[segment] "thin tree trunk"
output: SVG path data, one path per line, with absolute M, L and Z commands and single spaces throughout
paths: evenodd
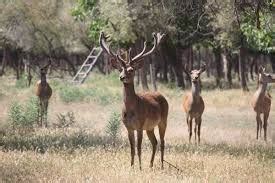
M 148 63 L 145 59 L 143 67 L 140 69 L 141 81 L 142 87 L 144 91 L 148 91 L 149 90 L 147 78 L 147 73 Z
M 222 72 L 221 54 L 221 49 L 219 46 L 218 48 L 214 48 L 214 50 L 213 50 L 215 55 L 216 71 L 216 87 L 217 87 L 221 88 L 221 84 Z
M 155 54 L 152 54 L 152 59 L 151 59 L 152 61 L 150 65 L 150 67 L 151 79 L 154 90 L 155 91 L 157 91 L 156 75 L 156 63 L 155 65 L 156 61 L 156 57 Z
M 2 64 L 0 72 L 0 76 L 4 75 L 6 66 L 7 65 L 8 55 L 8 49 L 5 45 L 3 51 L 3 53 Z
M 245 51 L 245 47 L 244 49 L 241 45 L 239 52 L 239 69 L 241 84 L 243 91 L 249 91 L 246 81 L 245 74 L 245 58 L 246 54 Z

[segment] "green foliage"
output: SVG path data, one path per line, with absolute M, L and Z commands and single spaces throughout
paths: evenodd
M 243 32 L 247 46 L 255 50 L 262 51 L 268 51 L 269 48 L 275 46 L 275 42 L 273 42 L 275 38 L 275 24 L 271 24 L 271 20 L 269 19 L 272 18 L 267 15 L 269 14 L 262 14 L 260 18 L 260 22 L 261 22 L 260 28 L 258 28 L 254 25 L 256 24 L 254 18 L 250 16 L 247 16 L 241 25 L 241 31 Z M 274 27 L 273 28 L 270 29 L 268 26 Z
M 28 87 L 28 83 L 27 76 L 26 75 L 22 75 L 17 81 L 16 79 L 15 87 L 21 89 L 21 88 L 25 88 Z
M 110 117 L 107 124 L 106 128 L 106 132 L 111 139 L 112 139 L 113 143 L 114 144 L 115 144 L 120 134 L 121 124 L 121 115 L 119 113 L 113 112 Z
M 58 121 L 56 124 L 53 125 L 58 128 L 63 128 L 70 127 L 76 123 L 76 120 L 73 112 L 68 112 L 65 114 L 61 114 L 61 113 L 57 115 Z
M 93 101 L 99 104 L 104 105 L 110 104 L 121 99 L 121 95 L 116 92 L 114 92 L 104 85 L 102 84 L 104 83 L 99 83 L 102 87 L 94 86 L 90 88 L 82 88 L 75 86 L 66 85 L 60 88 L 59 93 L 59 95 L 62 101 L 66 103 L 76 102 L 89 101 Z
M 22 104 L 18 102 L 13 102 L 10 107 L 9 112 L 9 117 L 12 127 L 17 128 L 32 128 L 36 124 L 38 117 L 38 102 L 37 98 L 31 97 L 26 103 L 25 105 Z
M 66 103 L 75 102 L 79 102 L 83 101 L 85 97 L 85 93 L 79 88 L 75 86 L 71 86 L 67 85 L 67 86 L 62 87 L 59 92 L 59 95 L 62 101 Z

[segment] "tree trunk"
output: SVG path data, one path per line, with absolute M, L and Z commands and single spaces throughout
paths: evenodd
M 270 55 L 270 59 L 273 72 L 274 74 L 275 72 L 275 54 L 274 53 Z
M 224 68 L 224 73 L 225 79 L 228 83 L 228 87 L 231 88 L 232 88 L 232 77 L 231 73 L 232 67 L 232 61 L 229 57 L 228 51 L 226 51 L 221 55 L 222 57 Z
M 151 79 L 154 90 L 155 91 L 157 91 L 156 75 L 156 63 L 155 65 L 156 61 L 156 57 L 154 53 L 153 52 L 150 67 Z
M 5 46 L 4 45 L 3 52 L 2 64 L 0 72 L 0 76 L 4 75 L 6 66 L 7 65 L 8 55 L 8 48 Z
M 246 81 L 245 74 L 245 59 L 246 55 L 245 51 L 246 52 L 245 48 L 244 48 L 241 46 L 239 50 L 239 69 L 241 84 L 241 86 L 244 92 L 249 91 Z
M 140 69 L 141 82 L 143 90 L 146 91 L 148 91 L 149 90 L 147 78 L 147 73 L 148 63 L 146 59 L 148 58 L 145 58 L 143 67 Z
M 218 48 L 214 48 L 213 52 L 214 52 L 215 57 L 216 69 L 216 87 L 222 88 L 221 87 L 223 86 L 221 86 L 222 70 L 221 55 L 221 49 L 219 46 Z

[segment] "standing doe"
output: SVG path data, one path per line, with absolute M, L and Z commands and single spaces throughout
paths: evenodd
M 195 136 L 195 140 L 196 142 L 196 137 L 198 134 L 198 143 L 200 143 L 200 132 L 201 128 L 202 116 L 205 107 L 204 102 L 201 96 L 200 95 L 200 74 L 205 71 L 205 65 L 204 65 L 198 70 L 193 70 L 189 72 L 192 83 L 192 85 L 191 92 L 184 96 L 183 101 L 183 108 L 186 113 L 186 119 L 188 127 L 189 135 L 189 142 L 191 141 L 192 131 L 192 120 L 195 119 L 195 126 L 194 130 Z
M 256 139 L 258 139 L 259 131 L 261 137 L 261 130 L 263 126 L 264 132 L 264 140 L 266 141 L 267 126 L 267 122 L 269 115 L 271 107 L 271 96 L 270 94 L 266 92 L 268 82 L 269 83 L 275 83 L 275 76 L 273 76 L 267 73 L 265 73 L 265 68 L 263 68 L 262 65 L 259 69 L 258 80 L 258 88 L 257 90 L 253 96 L 252 101 L 252 106 L 253 108 L 256 113 L 257 128 L 257 132 Z M 259 115 L 263 114 L 264 123 L 262 124 L 261 116 Z
M 36 84 L 36 96 L 38 96 L 39 100 L 38 116 L 40 125 L 42 128 L 43 122 L 45 123 L 45 127 L 47 127 L 47 117 L 48 103 L 50 98 L 52 94 L 52 90 L 50 86 L 47 82 L 46 77 L 48 68 L 51 64 L 51 59 L 44 67 L 40 67 L 40 79 Z
M 167 124 L 168 108 L 168 103 L 164 97 L 160 93 L 156 92 L 151 92 L 136 94 L 134 87 L 134 72 L 143 66 L 143 58 L 144 58 L 154 52 L 161 40 L 164 35 L 158 34 L 153 34 L 154 40 L 154 44 L 150 51 L 146 52 L 146 42 L 144 42 L 144 48 L 139 54 L 132 58 L 131 53 L 131 49 L 128 50 L 128 55 L 124 61 L 120 54 L 114 54 L 110 49 L 105 42 L 106 38 L 103 33 L 101 33 L 99 42 L 103 50 L 107 52 L 111 57 L 116 58 L 112 60 L 113 67 L 119 70 L 120 74 L 119 78 L 123 83 L 123 99 L 124 103 L 122 111 L 122 120 L 128 132 L 128 137 L 130 142 L 131 150 L 131 166 L 135 165 L 134 164 L 135 148 L 135 138 L 134 131 L 137 131 L 137 146 L 139 161 L 139 166 L 141 170 L 141 147 L 143 135 L 143 130 L 146 130 L 149 139 L 152 145 L 152 154 L 151 158 L 150 167 L 153 167 L 153 164 L 156 151 L 157 144 L 157 140 L 154 133 L 154 129 L 157 125 L 159 129 L 161 148 L 161 159 L 162 167 L 163 169 L 164 153 L 164 138 Z

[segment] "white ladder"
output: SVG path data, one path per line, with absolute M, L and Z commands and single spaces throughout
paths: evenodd
M 89 73 L 95 65 L 98 59 L 102 53 L 102 51 L 101 47 L 94 47 L 80 68 L 77 73 L 74 77 L 72 81 L 75 83 L 82 84 L 85 80 L 88 77 Z

